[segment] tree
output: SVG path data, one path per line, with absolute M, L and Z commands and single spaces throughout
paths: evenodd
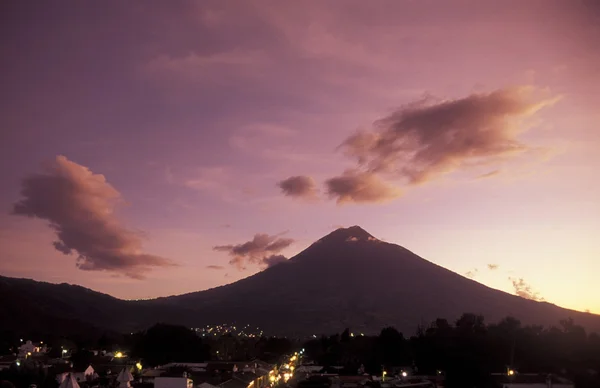
M 78 370 L 80 369 L 84 369 L 92 363 L 94 355 L 92 352 L 85 350 L 78 350 L 77 352 L 73 353 L 70 359 L 73 364 L 73 367 Z
M 157 324 L 149 329 L 142 335 L 132 351 L 132 356 L 142 359 L 144 364 L 150 366 L 156 366 L 166 364 L 170 362 L 201 362 L 210 358 L 210 348 L 191 330 L 183 326 L 179 326 L 163 324 Z

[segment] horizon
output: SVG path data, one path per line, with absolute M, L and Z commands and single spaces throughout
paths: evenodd
M 455 1 L 445 3 L 380 1 L 369 6 L 360 1 L 313 3 L 282 3 L 266 0 L 234 5 L 217 1 L 164 3 L 124 2 L 39 4 L 32 8 L 22 2 L 4 2 L 1 81 L 0 148 L 4 161 L 0 166 L 0 275 L 78 285 L 122 299 L 135 300 L 185 294 L 236 282 L 295 256 L 318 239 L 341 226 L 359 225 L 379 240 L 400 245 L 428 261 L 494 289 L 574 310 L 600 314 L 600 286 L 594 275 L 600 271 L 600 203 L 598 110 L 594 103 L 600 99 L 600 54 L 594 49 L 600 36 L 600 6 L 587 2 L 535 1 L 510 3 Z

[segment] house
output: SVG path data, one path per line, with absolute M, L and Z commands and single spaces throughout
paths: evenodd
M 73 368 L 69 365 L 61 371 L 59 370 L 56 376 L 56 381 L 60 384 L 66 379 L 70 377 L 74 378 L 78 382 L 83 382 L 91 380 L 97 377 L 94 368 L 90 365 L 84 368 L 79 369 Z
M 154 388 L 193 388 L 193 381 L 185 376 L 181 377 L 156 377 L 154 381 Z
M 133 381 L 133 377 L 129 369 L 130 368 L 124 367 L 118 375 L 116 380 L 118 384 L 119 388 L 127 388 L 131 387 L 131 386 L 130 382 Z
M 231 378 L 223 383 L 219 384 L 219 388 L 247 388 L 248 384 L 245 382 L 241 380 L 235 378 Z
M 296 368 L 296 373 L 314 374 L 318 374 L 324 369 L 323 366 L 313 365 L 301 365 Z
M 80 388 L 80 386 L 73 376 L 70 374 L 67 375 L 65 379 L 61 382 L 59 388 Z
M 46 353 L 47 349 L 45 345 L 43 345 L 43 343 L 38 344 L 31 342 L 33 341 L 28 340 L 23 344 L 19 347 L 19 352 L 18 354 L 19 358 L 26 358 L 35 354 Z
M 575 388 L 574 383 L 567 379 L 553 374 L 544 374 L 534 373 L 530 374 L 522 373 L 516 373 L 512 375 L 508 375 L 505 373 L 498 373 L 496 374 L 492 374 L 492 380 L 497 388 Z
M 218 388 L 218 387 L 207 382 L 203 382 L 196 387 L 199 388 Z

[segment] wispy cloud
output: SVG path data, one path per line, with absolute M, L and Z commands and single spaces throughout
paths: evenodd
M 224 266 L 216 265 L 209 265 L 205 267 L 206 269 L 215 270 L 222 270 L 226 268 Z
M 247 264 L 256 264 L 260 266 L 271 266 L 281 262 L 286 259 L 279 253 L 294 243 L 295 239 L 281 237 L 278 235 L 270 235 L 262 233 L 257 233 L 252 240 L 243 243 L 218 246 L 212 247 L 216 251 L 227 252 L 231 258 L 229 264 L 234 266 L 241 270 L 246 269 Z
M 317 192 L 316 183 L 312 177 L 306 176 L 292 176 L 279 182 L 278 182 L 277 186 L 281 189 L 284 195 L 296 198 L 299 198 L 313 200 L 317 198 Z
M 247 72 L 258 67 L 266 65 L 270 62 L 264 52 L 257 50 L 243 50 L 238 48 L 228 51 L 218 52 L 214 52 L 207 54 L 200 54 L 196 52 L 190 52 L 186 55 L 180 56 L 160 55 L 147 62 L 143 68 L 145 73 L 155 76 L 165 76 L 171 79 L 175 78 L 188 81 L 210 81 L 214 71 L 227 71 L 227 69 L 235 70 L 237 74 Z
M 342 175 L 328 179 L 325 184 L 328 195 L 336 200 L 338 204 L 347 203 L 365 203 L 386 202 L 401 196 L 401 191 L 393 186 L 384 181 L 378 175 L 368 172 L 358 172 L 349 170 Z
M 501 174 L 501 170 L 494 170 L 487 173 L 482 174 L 478 176 L 477 175 L 477 179 L 481 179 L 490 178 L 498 175 Z
M 82 270 L 93 271 L 105 271 L 138 279 L 144 278 L 145 274 L 153 268 L 173 266 L 173 261 L 162 257 L 144 253 L 142 249 L 142 235 L 138 232 L 125 228 L 115 215 L 116 206 L 124 202 L 120 192 L 107 182 L 103 175 L 94 173 L 85 167 L 69 160 L 64 156 L 57 156 L 55 160 L 45 166 L 45 172 L 31 175 L 25 178 L 22 183 L 21 193 L 22 199 L 13 205 L 12 214 L 47 220 L 50 226 L 56 233 L 58 239 L 54 244 L 55 249 L 67 255 L 77 253 L 77 267 Z
M 493 271 L 498 269 L 499 267 L 499 265 L 497 264 L 487 264 L 488 269 Z
M 465 273 L 465 276 L 472 279 L 476 277 L 479 271 L 477 268 L 473 268 L 475 269 L 470 270 Z
M 522 125 L 522 119 L 527 118 L 542 108 L 556 101 L 556 98 L 542 98 L 534 96 L 534 89 L 527 87 L 516 87 L 498 90 L 490 93 L 474 94 L 461 99 L 438 101 L 427 99 L 403 106 L 388 116 L 375 122 L 375 130 L 358 132 L 345 140 L 341 147 L 348 156 L 354 158 L 361 167 L 373 172 L 393 174 L 410 184 L 422 183 L 466 167 L 492 163 L 525 151 L 531 148 L 518 139 L 518 134 L 525 129 Z
M 538 292 L 534 291 L 531 285 L 530 285 L 522 278 L 514 278 L 510 277 L 508 278 L 511 282 L 516 295 L 528 299 L 538 301 L 544 301 L 545 299 L 540 296 Z

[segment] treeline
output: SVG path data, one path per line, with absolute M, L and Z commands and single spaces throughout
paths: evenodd
M 322 366 L 344 366 L 342 373 L 356 374 L 362 364 L 368 374 L 381 375 L 383 369 L 395 366 L 416 367 L 419 374 L 435 375 L 440 370 L 446 375 L 447 387 L 490 387 L 490 373 L 506 373 L 509 367 L 521 373 L 552 373 L 565 376 L 573 380 L 578 388 L 600 387 L 600 337 L 595 333 L 589 334 L 570 319 L 561 321 L 557 327 L 524 326 L 516 319 L 508 317 L 495 324 L 486 324 L 482 315 L 464 314 L 453 324 L 444 319 L 437 319 L 428 326 L 420 327 L 417 334 L 409 338 L 391 327 L 383 329 L 378 336 L 353 336 L 349 328 L 342 333 L 311 340 L 305 343 L 306 355 Z
M 520 373 L 552 373 L 565 376 L 573 380 L 579 388 L 600 387 L 600 337 L 595 333 L 589 334 L 570 319 L 562 321 L 555 327 L 525 326 L 515 319 L 508 317 L 495 324 L 486 324 L 482 315 L 465 314 L 455 322 L 439 319 L 419 329 L 417 334 L 408 338 L 393 327 L 384 328 L 378 336 L 363 336 L 348 329 L 341 333 L 310 340 L 305 342 L 273 337 L 251 338 L 228 335 L 202 338 L 188 328 L 160 323 L 145 331 L 126 335 L 107 333 L 96 340 L 76 341 L 59 338 L 51 340 L 52 356 L 59 356 L 60 346 L 74 350 L 72 361 L 82 366 L 93 360 L 90 349 L 127 352 L 132 360 L 139 361 L 147 368 L 171 362 L 199 362 L 211 360 L 229 361 L 259 359 L 273 363 L 279 362 L 282 356 L 304 346 L 307 358 L 322 366 L 343 366 L 341 373 L 353 375 L 363 366 L 366 373 L 379 376 L 384 369 L 395 367 L 415 367 L 419 374 L 433 375 L 441 371 L 446 375 L 447 387 L 485 387 L 490 384 L 490 373 L 503 373 L 510 367 Z M 28 363 L 17 370 L 5 370 L 0 373 L 0 380 L 12 380 L 17 371 L 23 382 L 48 382 L 48 376 L 39 375 L 40 364 Z M 0 341 L 5 349 L 14 352 L 20 343 L 20 338 L 9 336 Z M 38 375 L 34 380 L 31 375 Z

